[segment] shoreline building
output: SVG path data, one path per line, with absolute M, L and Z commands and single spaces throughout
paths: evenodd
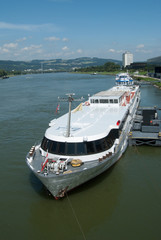
M 127 51 L 124 53 L 123 52 L 122 59 L 123 67 L 126 68 L 124 67 L 131 65 L 129 64 L 133 63 L 133 54 Z

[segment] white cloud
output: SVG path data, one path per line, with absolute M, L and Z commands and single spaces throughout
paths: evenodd
M 35 50 L 35 49 L 39 51 L 42 47 L 42 45 L 31 45 L 29 46 L 27 48 L 27 46 L 21 49 L 21 51 L 28 51 Z
M 0 47 L 0 52 L 1 58 L 8 60 L 31 60 L 37 58 L 42 58 L 43 52 L 43 46 L 41 45 L 31 45 L 23 47 L 21 47 L 17 44 L 19 43 L 7 43 Z
M 152 53 L 152 50 L 149 49 L 145 49 L 145 45 L 144 44 L 140 44 L 136 46 L 136 52 L 139 53 L 144 53 L 145 54 Z
M 15 48 L 19 45 L 16 43 L 7 43 L 9 44 L 4 44 L 3 47 L 6 48 Z
M 16 43 L 7 43 L 5 44 L 1 47 L 0 48 L 1 53 L 8 53 L 17 48 L 18 44 Z
M 123 50 L 118 50 L 117 53 L 123 53 L 125 51 Z
M 0 51 L 3 53 L 9 53 L 9 49 L 0 47 Z
M 70 49 L 66 46 L 65 46 L 61 49 L 64 51 L 66 51 Z
M 144 49 L 136 49 L 136 52 L 139 53 L 144 53 L 145 54 L 152 53 L 152 50 Z
M 82 49 L 77 49 L 77 53 L 82 53 Z
M 115 49 L 110 49 L 107 51 L 112 52 L 116 52 Z
M 136 48 L 139 49 L 144 48 L 144 44 L 139 44 L 139 46 L 138 44 Z
M 68 42 L 70 40 L 68 38 L 64 38 L 60 39 L 59 37 L 52 36 L 50 37 L 45 38 L 46 41 L 60 41 L 60 40 L 64 42 Z
M 18 30 L 32 31 L 41 30 L 52 30 L 56 31 L 58 30 L 58 26 L 57 28 L 54 24 L 42 24 L 38 25 L 30 24 L 17 24 L 2 22 L 0 22 L 0 29 Z
M 125 51 L 122 50 L 110 49 L 109 48 L 108 52 L 115 53 L 123 53 Z
M 18 42 L 22 42 L 28 40 L 26 39 L 28 38 L 24 37 L 20 39 L 15 40 Z
M 61 39 L 59 38 L 54 36 L 50 36 L 52 37 L 45 38 L 45 40 L 50 41 L 59 41 Z
M 63 38 L 62 40 L 63 42 L 67 42 L 70 41 L 66 38 Z

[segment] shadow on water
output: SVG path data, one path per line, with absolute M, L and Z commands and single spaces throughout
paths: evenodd
M 117 165 L 114 165 L 108 170 L 97 177 L 85 183 L 67 194 L 67 196 L 57 201 L 53 201 L 52 196 L 47 195 L 42 184 L 41 184 L 39 180 L 35 179 L 36 177 L 31 174 L 31 178 L 33 186 L 35 190 L 40 197 L 37 201 L 32 204 L 31 209 L 30 221 L 34 227 L 34 240 L 36 232 L 36 239 L 45 239 L 41 237 L 43 236 L 46 238 L 52 236 L 54 230 L 54 239 L 64 239 L 68 240 L 83 239 L 80 229 L 80 225 L 83 230 L 85 236 L 90 236 L 86 239 L 100 239 L 94 237 L 96 229 L 107 223 L 108 219 L 112 217 L 116 207 L 119 201 L 120 195 L 122 188 L 122 174 L 117 167 Z M 45 224 L 45 235 L 43 230 Z M 41 221 L 37 221 L 40 217 Z
M 99 187 L 99 185 L 101 185 L 104 181 L 108 179 L 112 173 L 112 172 L 114 169 L 115 165 L 114 165 L 110 167 L 111 168 L 107 170 L 101 174 L 92 179 L 91 179 L 88 181 L 79 186 L 72 190 L 68 192 L 68 196 L 69 194 L 70 196 L 76 194 L 88 192 L 89 188 L 92 191 L 95 187 Z
M 31 185 L 36 193 L 40 195 L 40 197 L 43 197 L 44 199 L 48 199 L 52 198 L 52 196 L 48 190 L 47 189 L 37 177 L 31 172 L 29 176 L 29 180 L 31 184 Z

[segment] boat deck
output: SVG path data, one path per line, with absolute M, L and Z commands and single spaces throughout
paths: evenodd
M 69 160 L 67 162 L 67 169 L 63 171 L 60 171 L 58 175 L 73 173 L 85 170 L 96 167 L 97 166 L 104 162 L 104 161 L 108 159 L 108 160 L 112 157 L 112 153 L 110 154 L 103 156 L 105 157 L 100 158 L 97 160 L 95 160 L 87 162 L 82 162 L 82 165 L 81 165 L 77 167 L 73 167 L 71 164 L 71 160 L 72 162 L 73 158 L 59 158 L 60 162 L 61 161 Z M 33 161 L 28 160 L 30 164 L 30 166 L 35 173 L 39 173 L 39 174 L 51 176 L 55 175 L 57 174 L 53 171 L 48 170 L 46 166 L 43 171 L 42 168 L 42 164 L 44 163 L 45 159 L 45 157 L 41 157 L 43 156 L 40 154 L 39 148 L 36 150 L 35 151 L 32 160 Z M 52 159 L 49 159 L 49 161 L 56 161 L 59 159 L 56 157 Z M 29 156 L 28 154 L 27 159 Z
M 71 112 L 71 122 L 70 133 L 71 137 L 66 139 L 67 126 L 68 118 L 68 114 L 63 115 L 57 120 L 55 119 L 45 133 L 45 137 L 51 140 L 63 142 L 67 141 L 72 142 L 82 142 L 84 137 L 88 137 L 88 142 L 96 139 L 100 139 L 108 135 L 109 131 L 113 128 L 118 128 L 117 122 L 122 120 L 125 116 L 132 103 L 135 93 L 138 89 L 138 87 L 130 87 L 122 86 L 118 88 L 116 86 L 109 90 L 100 92 L 90 97 L 88 102 L 83 103 L 79 110 L 75 110 Z M 127 99 L 129 95 L 130 99 Z

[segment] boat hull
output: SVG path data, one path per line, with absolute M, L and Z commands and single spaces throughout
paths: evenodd
M 64 174 L 58 175 L 52 174 L 54 175 L 45 175 L 40 173 L 34 172 L 34 173 L 54 197 L 57 199 L 65 196 L 65 193 L 75 188 L 92 179 L 104 172 L 108 169 L 119 160 L 123 153 L 126 149 L 128 145 L 128 143 L 127 139 L 124 139 L 117 150 L 117 152 L 113 154 L 109 157 L 104 159 L 101 161 L 98 160 L 94 167 L 86 168 L 88 169 L 84 168 L 83 170 L 79 170 L 79 167 L 74 169 L 72 172 Z

